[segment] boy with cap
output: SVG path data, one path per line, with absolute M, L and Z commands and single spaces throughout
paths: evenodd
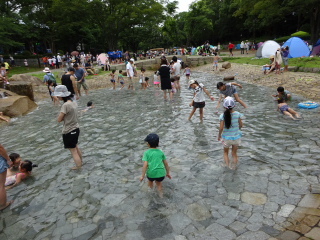
M 162 182 L 165 177 L 166 176 L 171 179 L 170 170 L 169 171 L 169 166 L 166 160 L 166 156 L 164 154 L 161 150 L 157 148 L 159 144 L 159 137 L 156 133 L 151 133 L 146 137 L 144 141 L 147 142 L 148 145 L 150 149 L 144 152 L 143 158 L 142 159 L 144 162 L 142 170 L 142 177 L 141 175 L 140 180 L 141 182 L 145 178 L 145 174 L 147 174 L 148 181 L 148 185 L 152 190 L 153 186 L 153 181 L 155 181 L 159 194 L 159 195 L 162 199 L 163 195 L 162 186 Z

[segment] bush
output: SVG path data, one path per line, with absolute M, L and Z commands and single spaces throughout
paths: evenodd
M 59 55 L 64 55 L 64 51 L 60 50 L 57 51 L 57 53 L 61 54 Z

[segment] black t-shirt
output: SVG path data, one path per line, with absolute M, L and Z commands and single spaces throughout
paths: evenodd
M 72 92 L 71 93 L 71 94 L 75 94 L 75 92 L 73 86 L 72 80 L 70 79 L 71 75 L 70 74 L 66 74 L 62 76 L 61 81 L 62 85 L 65 85 L 67 87 L 68 91 Z

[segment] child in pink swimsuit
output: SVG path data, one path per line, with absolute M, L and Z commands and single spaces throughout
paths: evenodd
M 5 186 L 9 189 L 19 184 L 23 179 L 24 181 L 27 177 L 31 176 L 32 169 L 33 167 L 37 167 L 37 165 L 33 164 L 31 161 L 27 160 L 23 161 L 22 161 L 19 167 L 20 172 L 16 173 L 16 175 L 13 175 L 6 178 Z

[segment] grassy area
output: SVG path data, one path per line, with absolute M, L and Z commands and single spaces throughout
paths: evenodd
M 289 66 L 305 67 L 310 68 L 319 68 L 320 66 L 320 58 L 318 57 L 308 57 L 304 58 L 295 58 L 289 59 Z M 270 60 L 265 58 L 261 59 L 257 59 L 250 57 L 236 57 L 232 58 L 228 57 L 223 57 L 224 62 L 225 61 L 228 61 L 234 63 L 246 64 L 257 65 L 262 65 L 266 64 L 270 62 Z
M 15 74 L 24 74 L 26 73 L 40 71 L 44 69 L 42 68 L 34 67 L 30 67 L 27 69 L 26 67 L 16 66 L 17 67 L 12 67 L 9 71 L 9 72 L 8 76 L 10 77 Z

